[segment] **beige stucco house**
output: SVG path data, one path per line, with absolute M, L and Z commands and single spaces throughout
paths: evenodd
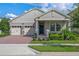
M 69 25 L 70 27 L 70 22 L 68 21 L 70 21 L 69 17 L 66 16 L 55 10 L 51 10 L 46 13 L 38 9 L 33 9 L 29 11 L 18 17 L 17 17 L 14 19 L 10 21 L 10 34 L 13 35 L 27 35 L 31 36 L 35 34 L 36 32 L 37 37 L 43 37 L 41 36 L 48 37 L 48 35 L 50 32 L 53 33 L 61 32 L 61 30 L 66 29 Z M 70 31 L 70 28 L 69 29 Z

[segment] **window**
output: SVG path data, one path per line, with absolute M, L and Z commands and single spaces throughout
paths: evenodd
M 56 24 L 56 31 L 60 31 L 61 27 L 61 25 L 60 24 Z
M 52 24 L 51 27 L 51 31 L 55 31 L 55 24 Z
M 61 27 L 61 25 L 56 23 L 55 23 L 51 25 L 51 31 L 60 31 Z

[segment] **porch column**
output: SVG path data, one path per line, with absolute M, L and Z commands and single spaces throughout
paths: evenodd
M 38 33 L 39 31 L 38 27 L 39 29 L 38 25 L 38 21 L 36 19 L 36 24 L 35 29 L 37 36 L 38 39 L 38 34 L 40 33 Z
M 71 30 L 70 19 L 68 22 L 68 28 L 70 32 Z

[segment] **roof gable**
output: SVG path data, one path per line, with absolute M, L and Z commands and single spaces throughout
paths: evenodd
M 33 22 L 35 20 L 33 19 L 43 14 L 44 12 L 38 9 L 33 9 L 21 15 L 10 21 L 10 23 L 16 23 L 29 22 Z
M 48 19 L 51 18 L 49 19 L 54 18 L 58 18 L 56 19 L 62 18 L 63 19 L 68 18 L 68 17 L 55 10 L 52 10 L 36 18 L 43 19 Z

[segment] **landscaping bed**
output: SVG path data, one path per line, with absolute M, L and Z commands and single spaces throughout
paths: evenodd
M 38 51 L 43 52 L 79 52 L 79 46 L 28 46 Z
M 65 43 L 69 44 L 67 43 L 72 44 L 76 44 L 74 43 L 79 44 L 79 34 L 72 32 L 71 32 L 67 30 L 63 30 L 62 33 L 49 33 L 49 35 L 47 39 L 42 38 L 44 39 L 37 38 L 39 39 L 35 38 L 34 37 L 31 43 L 38 44 L 40 43 L 45 44 L 55 44 L 53 43 L 60 44 L 64 43 L 67 44 Z
M 38 41 L 40 40 L 36 40 L 34 41 L 33 39 L 31 43 L 36 44 L 42 43 L 43 44 L 49 44 L 58 43 L 56 44 L 65 43 L 71 43 L 76 44 L 74 43 L 79 44 L 79 39 L 75 40 L 44 40 Z

